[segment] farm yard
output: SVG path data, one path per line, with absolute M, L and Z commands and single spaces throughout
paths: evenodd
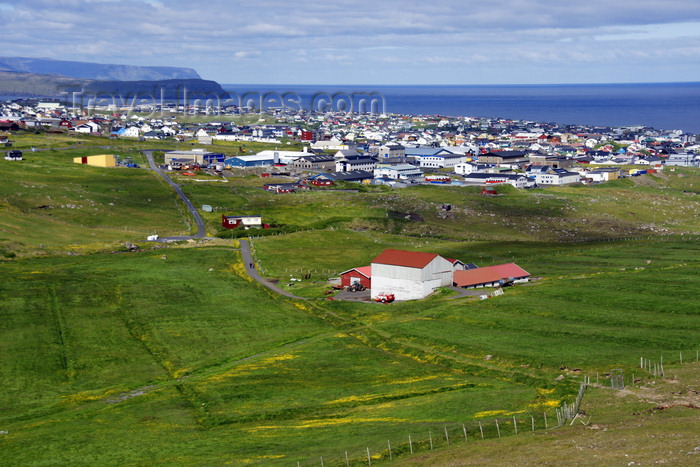
M 383 187 L 276 195 L 262 190 L 259 176 L 232 176 L 227 183 L 207 184 L 177 179 L 195 205 L 211 204 L 213 213 L 203 213 L 210 234 L 217 234 L 222 213 L 258 214 L 273 225 L 267 233 L 250 231 L 256 266 L 263 276 L 304 299 L 282 297 L 250 279 L 235 236 L 161 244 L 144 241 L 153 232 L 173 235 L 191 232 L 185 211 L 166 185 L 147 170 L 86 167 L 71 163 L 73 157 L 106 153 L 106 148 L 77 148 L 29 153 L 0 190 L 0 238 L 2 261 L 0 345 L 4 390 L 0 396 L 0 445 L 6 465 L 90 464 L 109 465 L 157 464 L 314 465 L 345 465 L 345 452 L 352 465 L 386 462 L 447 464 L 469 456 L 498 462 L 498 449 L 532 450 L 546 445 L 555 457 L 541 457 L 543 463 L 562 461 L 572 440 L 589 440 L 586 426 L 554 428 L 558 409 L 574 401 L 584 375 L 600 383 L 587 391 L 582 408 L 595 414 L 592 422 L 612 429 L 600 446 L 608 448 L 635 435 L 631 427 L 644 418 L 643 435 L 672 437 L 673 449 L 691 451 L 698 445 L 691 401 L 653 412 L 658 425 L 649 422 L 653 389 L 678 392 L 673 381 L 640 368 L 640 357 L 663 361 L 682 384 L 696 388 L 700 323 L 696 297 L 700 284 L 700 243 L 695 185 L 700 174 L 691 169 L 602 185 L 526 191 L 503 190 L 505 196 L 483 197 L 476 188 L 429 186 L 392 190 Z M 369 262 L 387 248 L 435 253 L 481 266 L 515 262 L 539 280 L 507 289 L 502 296 L 481 300 L 443 288 L 424 299 L 385 304 L 327 299 L 328 278 Z M 631 391 L 648 391 L 610 398 L 607 376 L 613 368 L 622 370 Z M 422 222 L 387 217 L 388 210 L 420 214 Z M 599 463 L 621 462 L 621 453 L 606 448 Z M 637 442 L 640 461 L 659 460 Z M 526 432 L 534 422 L 535 434 L 513 436 L 516 425 Z M 465 433 L 474 444 L 456 448 Z M 448 217 L 439 208 L 444 202 L 453 204 Z M 431 442 L 440 458 L 428 459 Z

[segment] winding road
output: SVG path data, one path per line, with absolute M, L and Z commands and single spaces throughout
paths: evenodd
M 146 157 L 150 167 L 153 171 L 159 174 L 176 192 L 182 200 L 193 217 L 197 226 L 197 231 L 194 235 L 188 236 L 176 236 L 159 238 L 159 241 L 166 241 L 197 239 L 206 238 L 206 230 L 204 222 L 200 214 L 188 198 L 182 191 L 179 185 L 172 181 L 173 180 L 158 167 L 153 158 L 153 150 L 143 150 L 142 152 Z
M 308 298 L 296 296 L 287 291 L 282 289 L 261 276 L 255 267 L 253 258 L 248 240 L 244 239 L 239 239 L 241 255 L 247 272 L 250 276 L 252 278 L 269 289 L 279 294 L 290 298 L 306 300 Z
M 144 150 L 141 152 L 145 155 L 151 169 L 162 177 L 175 190 L 177 194 L 182 200 L 195 220 L 197 227 L 197 234 L 189 236 L 180 236 L 162 237 L 157 240 L 163 242 L 206 238 L 206 230 L 204 222 L 197 210 L 186 195 L 182 191 L 180 187 L 166 174 L 158 167 L 153 158 L 153 150 Z M 246 271 L 250 277 L 269 289 L 279 294 L 290 298 L 299 299 L 305 299 L 307 298 L 297 296 L 284 290 L 262 277 L 255 267 L 253 257 L 248 240 L 243 239 L 239 239 L 241 255 L 245 266 Z

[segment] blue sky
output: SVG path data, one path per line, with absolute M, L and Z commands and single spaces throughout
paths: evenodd
M 0 45 L 3 55 L 137 65 L 181 66 L 195 68 L 203 78 L 225 83 L 280 84 L 527 84 L 700 81 L 700 3 L 696 0 L 582 0 L 396 1 L 246 1 L 49 0 L 0 1 Z

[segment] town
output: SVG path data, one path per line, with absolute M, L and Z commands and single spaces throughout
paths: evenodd
M 695 167 L 700 165 L 700 136 L 676 130 L 659 130 L 647 127 L 627 127 L 619 128 L 524 121 L 495 118 L 369 114 L 340 112 L 323 113 L 270 108 L 266 113 L 256 113 L 253 109 L 232 107 L 213 116 L 211 107 L 196 105 L 170 109 L 154 117 L 154 107 L 99 107 L 90 112 L 58 102 L 32 99 L 0 103 L 0 145 L 11 147 L 10 132 L 22 129 L 106 135 L 113 139 L 188 142 L 197 147 L 187 151 L 172 151 L 166 154 L 164 167 L 171 170 L 208 169 L 213 171 L 258 169 L 260 175 L 289 175 L 298 180 L 293 183 L 269 183 L 264 188 L 280 193 L 289 193 L 312 185 L 327 186 L 340 181 L 390 185 L 396 188 L 417 183 L 485 186 L 485 194 L 496 194 L 492 187 L 505 183 L 520 189 L 553 185 L 591 184 L 650 173 L 672 166 Z M 224 141 L 266 143 L 269 148 L 253 154 L 226 155 L 217 144 Z M 233 123 L 240 116 L 258 118 L 254 124 Z M 21 152 L 6 152 L 6 159 L 20 160 Z M 192 115 L 207 123 L 186 123 Z

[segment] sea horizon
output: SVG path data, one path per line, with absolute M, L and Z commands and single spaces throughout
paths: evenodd
M 239 94 L 248 93 L 297 93 L 309 108 L 314 93 L 378 93 L 383 97 L 387 113 L 414 115 L 437 115 L 455 117 L 496 118 L 544 122 L 554 122 L 564 125 L 587 125 L 611 127 L 638 126 L 650 127 L 660 130 L 679 130 L 692 133 L 700 133 L 700 81 L 689 82 L 586 84 L 563 84 L 423 85 L 333 85 L 221 84 L 226 91 Z

